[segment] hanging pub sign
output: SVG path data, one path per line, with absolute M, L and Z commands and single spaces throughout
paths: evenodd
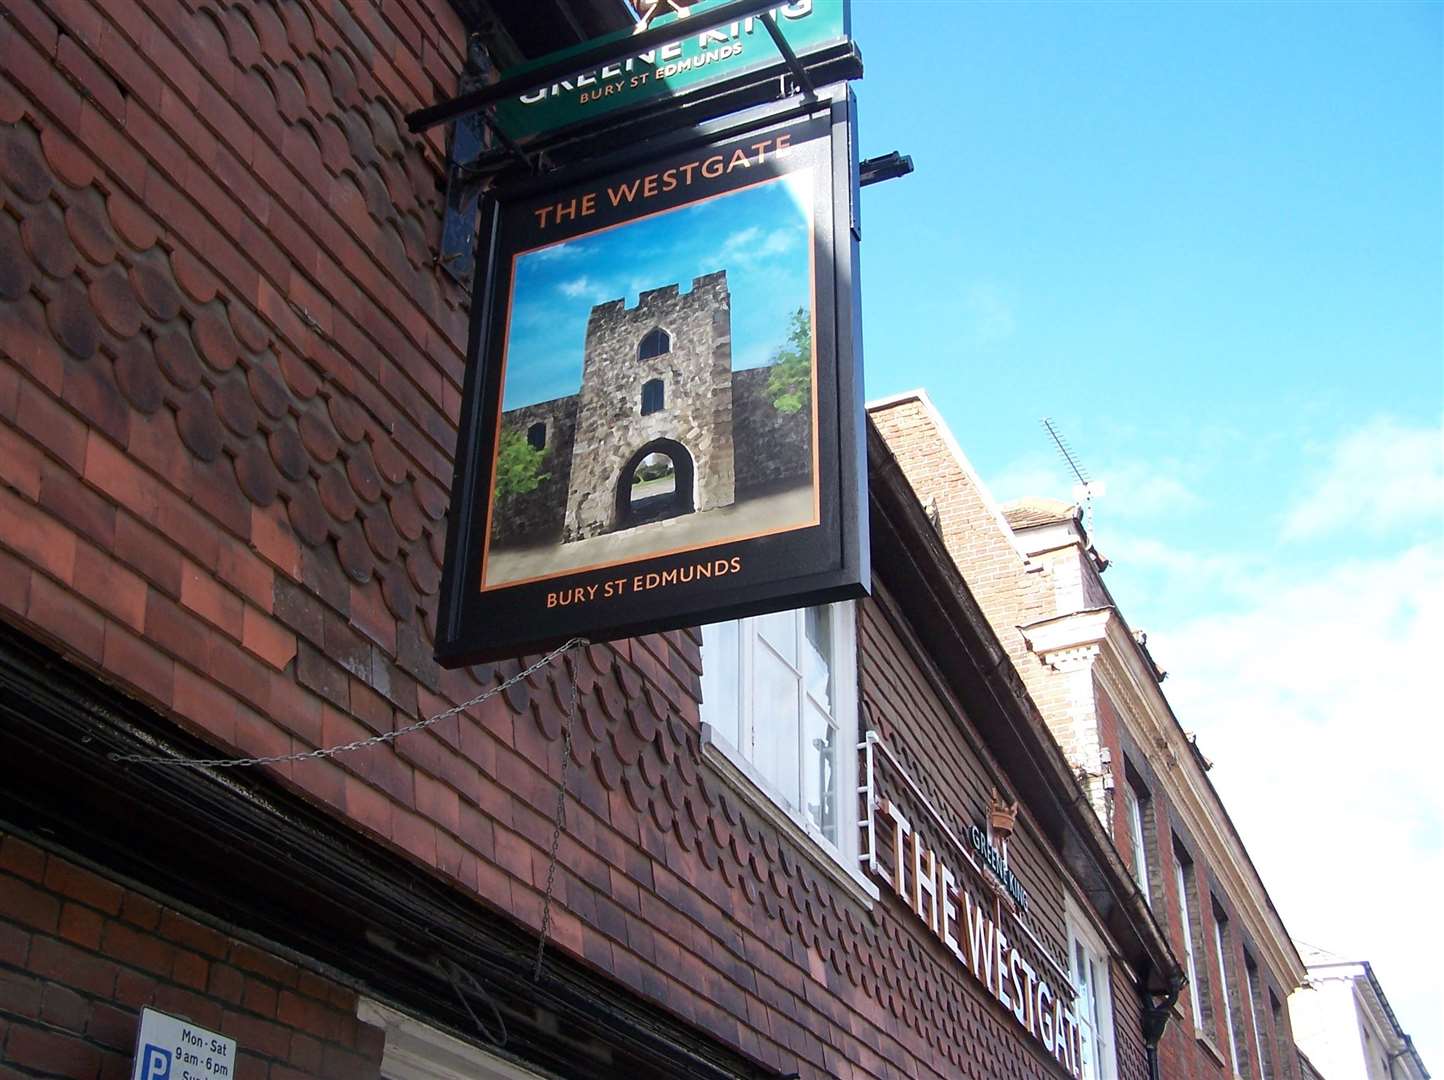
M 441 605 L 436 657 L 451 665 L 536 652 L 576 635 L 601 640 L 859 595 L 867 577 L 861 499 L 863 427 L 853 239 L 849 226 L 849 105 L 844 96 L 799 117 L 709 141 L 695 137 L 669 154 L 614 172 L 491 199 L 484 219 Z
M 724 0 L 637 0 L 635 6 L 643 13 L 634 30 L 617 32 L 504 71 L 508 81 L 609 45 L 624 46 L 630 36 L 653 27 L 668 27 L 676 33 L 662 44 L 633 50 L 619 59 L 548 82 L 514 98 L 497 102 L 493 120 L 512 140 L 523 145 L 541 137 L 593 124 L 610 115 L 621 117 L 660 103 L 679 102 L 705 91 L 714 93 L 781 75 L 787 67 L 759 12 L 707 27 L 709 16 L 728 6 Z M 792 0 L 763 9 L 803 65 L 837 64 L 840 70 L 856 63 L 851 44 L 848 0 Z

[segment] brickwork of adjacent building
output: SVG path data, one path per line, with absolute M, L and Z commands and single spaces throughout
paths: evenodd
M 124 1080 L 129 1077 L 141 1009 L 150 1006 L 238 1040 L 234 1080 L 298 1080 L 308 1077 L 360 1080 L 379 1077 L 382 1033 L 358 1021 L 355 991 L 265 950 L 239 940 L 76 863 L 12 835 L 0 834 L 0 1078 L 61 1075 L 74 1080 Z

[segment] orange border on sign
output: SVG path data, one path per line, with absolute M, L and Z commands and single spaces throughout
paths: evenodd
M 808 207 L 809 269 L 811 290 L 810 325 L 812 340 L 811 374 L 813 515 L 811 520 L 761 531 L 737 535 L 611 561 L 564 569 L 556 572 L 490 585 L 486 584 L 486 571 L 489 558 L 502 411 L 499 402 L 489 470 L 490 482 L 484 531 L 479 592 L 489 592 L 626 564 L 814 527 L 820 523 L 820 498 L 817 373 L 818 367 L 816 249 L 817 240 L 816 201 L 816 175 L 811 186 L 812 199 Z M 499 396 L 504 402 L 511 326 L 514 311 L 517 260 L 524 256 L 562 244 L 621 228 L 650 218 L 739 193 L 766 184 L 783 182 L 789 173 L 780 175 L 672 206 L 558 241 L 514 253 L 512 257 L 506 327 L 503 337 Z M 810 165 L 790 173 L 815 172 L 818 166 Z

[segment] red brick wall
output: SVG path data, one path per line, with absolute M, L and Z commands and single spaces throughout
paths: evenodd
M 466 297 L 430 264 L 439 231 L 439 134 L 426 142 L 403 135 L 402 113 L 454 87 L 462 30 L 442 0 L 237 3 L 203 0 L 12 0 L 0 32 L 0 530 L 0 614 L 228 753 L 269 754 L 349 741 L 464 701 L 518 668 L 516 662 L 441 673 L 430 658 L 466 325 Z M 845 897 L 700 764 L 696 638 L 679 632 L 589 649 L 576 663 L 581 709 L 552 928 L 555 945 L 770 1067 L 834 1076 L 955 1075 L 954 1049 L 1007 1042 L 995 1016 L 912 975 L 920 934 L 886 908 L 871 916 Z M 553 669 L 432 730 L 365 753 L 271 769 L 271 777 L 525 926 L 539 928 L 567 679 Z M 14 870 L 6 887 L 57 907 L 55 922 L 7 932 L 7 973 L 34 963 L 36 941 L 60 940 L 62 900 Z M 165 979 L 151 971 L 157 994 L 188 994 L 173 956 Z M 109 935 L 134 934 L 124 915 L 91 908 Z M 292 1001 L 286 978 L 253 972 L 242 977 Z M 209 964 L 206 985 L 240 955 L 231 944 Z M 1027 1056 L 1000 1075 L 1036 1074 Z
M 195 921 L 140 894 L 15 837 L 0 833 L 0 1079 L 45 1074 L 84 1080 L 129 1078 L 140 1010 L 148 1005 L 238 1040 L 237 1080 L 300 1080 L 304 1077 L 355 1080 L 378 1076 L 384 1033 L 356 1021 L 356 997 L 353 991 Z

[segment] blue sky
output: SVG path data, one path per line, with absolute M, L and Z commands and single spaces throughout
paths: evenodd
M 1441 14 L 1440 4 L 1025 4 L 855 0 L 854 25 L 869 73 L 858 89 L 862 154 L 901 150 L 914 156 L 917 173 L 863 191 L 862 273 L 868 396 L 925 386 L 996 496 L 1071 495 L 1071 478 L 1038 423 L 1051 415 L 1107 493 L 1096 505 L 1096 542 L 1114 563 L 1105 578 L 1131 626 L 1148 630 L 1176 713 L 1216 764 L 1212 775 L 1293 934 L 1332 951 L 1370 960 L 1431 1069 L 1444 1070 L 1443 951 L 1433 925 L 1444 860 L 1437 644 L 1444 639 L 1444 379 Z M 1393 883 L 1392 908 L 1379 910 L 1379 876 Z
M 695 277 L 725 268 L 732 302 L 733 369 L 764 365 L 786 338 L 789 314 L 810 304 L 810 211 L 794 193 L 810 189 L 810 170 L 800 170 L 783 178 L 522 255 L 518 262 L 504 401 L 505 410 L 574 393 L 580 388 L 587 321 L 592 305 L 624 297 L 634 307 L 640 292 L 676 282 L 687 292 Z

